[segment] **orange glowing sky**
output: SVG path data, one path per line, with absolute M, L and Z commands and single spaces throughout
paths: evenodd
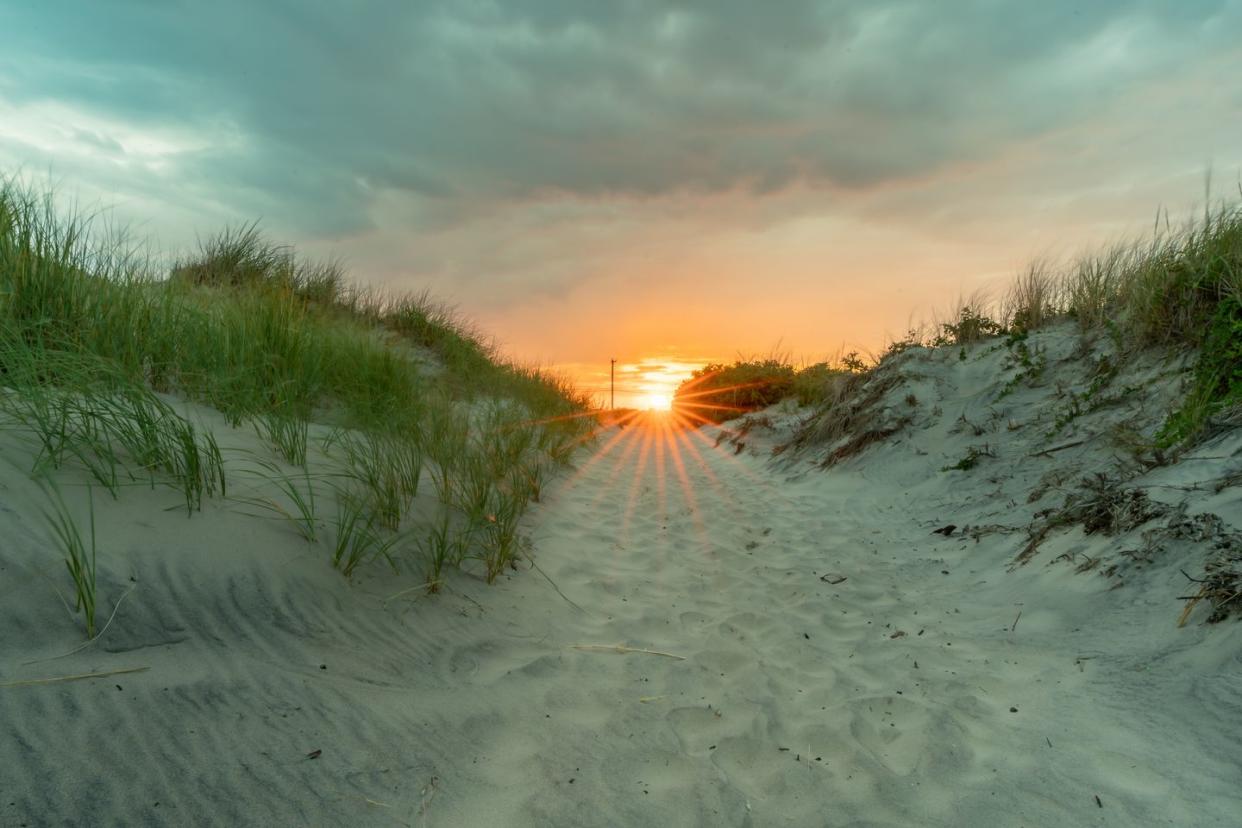
M 710 356 L 694 356 L 659 355 L 642 357 L 632 361 L 618 361 L 615 372 L 615 407 L 647 409 L 667 409 L 671 395 L 682 382 L 690 378 L 694 370 L 713 360 Z M 603 406 L 609 406 L 611 401 L 611 381 L 608 362 L 601 365 L 589 363 L 568 363 L 557 367 L 576 379 L 580 388 L 589 393 Z
M 225 226 L 261 219 L 269 235 L 313 257 L 340 257 L 364 284 L 396 291 L 429 289 L 473 320 L 512 356 L 568 372 L 602 400 L 610 358 L 619 359 L 618 405 L 644 406 L 701 363 L 777 352 L 811 363 L 851 350 L 871 351 L 979 288 L 996 293 L 1033 256 L 1061 256 L 1146 231 L 1160 207 L 1177 217 L 1201 205 L 1209 169 L 1217 197 L 1237 197 L 1242 155 L 1242 5 L 1214 0 L 1162 4 L 1065 0 L 973 6 L 878 0 L 840 2 L 598 3 L 397 4 L 391 9 L 266 12 L 262 5 L 230 1 L 158 16 L 143 4 L 112 5 L 81 1 L 70 14 L 34 2 L 0 7 L 0 173 L 48 176 L 63 197 L 100 208 L 171 257 Z

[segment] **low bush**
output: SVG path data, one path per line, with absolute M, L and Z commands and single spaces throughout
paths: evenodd
M 673 402 L 675 409 L 693 419 L 718 423 L 773 405 L 785 399 L 795 399 L 802 405 L 813 405 L 823 400 L 829 391 L 833 378 L 849 372 L 848 368 L 835 368 L 826 363 L 815 363 L 798 369 L 785 359 L 770 357 L 765 359 L 740 360 L 732 364 L 709 364 L 697 370 L 676 389 Z

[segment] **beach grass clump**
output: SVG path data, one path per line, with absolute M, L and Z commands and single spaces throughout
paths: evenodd
M 250 288 L 263 287 L 292 294 L 305 301 L 323 304 L 334 304 L 349 287 L 340 261 L 314 262 L 298 259 L 291 247 L 275 244 L 263 236 L 257 221 L 234 227 L 228 227 L 216 235 L 200 241 L 198 255 L 192 259 L 176 262 L 171 269 L 171 278 L 199 286 L 234 288 Z
M 511 473 L 513 477 L 511 484 L 515 490 L 525 490 L 530 501 L 537 503 L 541 502 L 543 491 L 551 476 L 551 464 L 538 458 L 534 458 L 522 464 L 514 466 Z
M 450 502 L 461 518 L 461 535 L 467 547 L 467 556 L 477 558 L 484 566 L 486 579 L 490 583 L 519 556 L 518 523 L 533 495 L 529 479 L 529 466 L 540 462 L 536 428 L 509 422 L 503 405 L 485 408 L 476 418 L 468 438 L 465 452 L 459 458 L 457 484 L 450 493 Z
M 483 553 L 482 557 L 486 573 L 486 580 L 490 583 L 510 566 L 516 568 L 516 562 L 520 554 L 518 527 L 519 520 L 526 506 L 526 501 L 521 494 L 510 491 L 499 490 L 493 510 L 485 516 Z
M 397 531 L 413 499 L 418 493 L 424 462 L 421 440 L 417 433 L 402 435 L 393 431 L 386 432 L 337 430 L 325 440 L 325 448 L 339 447 L 344 455 L 344 474 L 356 482 L 365 496 L 370 512 L 380 525 L 392 531 Z
M 60 491 L 53 482 L 45 479 L 43 487 L 52 507 L 44 513 L 56 541 L 64 553 L 66 565 L 75 587 L 75 602 L 73 611 L 82 613 L 87 639 L 93 639 L 96 634 L 96 533 L 93 495 L 88 491 L 89 517 L 89 543 L 83 537 L 80 527 L 65 503 Z
M 172 408 L 165 394 L 218 409 L 233 428 L 250 423 L 281 460 L 304 469 L 300 480 L 272 473 L 278 493 L 259 508 L 287 518 L 308 541 L 321 537 L 308 457 L 310 422 L 336 428 L 330 449 L 341 461 L 342 493 L 333 553 L 334 563 L 347 572 L 377 555 L 391 559 L 398 531 L 440 531 L 434 517 L 427 527 L 404 526 L 426 468 L 455 533 L 442 560 L 484 559 L 490 577 L 516 554 L 518 516 L 542 489 L 550 469 L 563 462 L 593 427 L 589 400 L 563 377 L 506 359 L 454 310 L 421 293 L 393 295 L 348 284 L 339 262 L 313 263 L 266 239 L 255 223 L 227 230 L 200 243 L 197 252 L 162 269 L 122 233 L 103 229 L 92 215 L 58 213 L 52 193 L 0 177 L 0 413 L 34 440 L 41 470 L 76 462 L 115 495 L 122 484 L 168 477 L 183 490 L 188 509 L 201 508 L 203 497 L 225 492 L 224 462 L 215 439 Z
M 914 346 L 965 346 L 993 336 L 1007 335 L 1021 358 L 1026 333 L 1065 318 L 1075 320 L 1084 336 L 1106 335 L 1116 346 L 1118 360 L 1124 360 L 1150 346 L 1192 353 L 1196 361 L 1191 386 L 1182 404 L 1170 414 L 1154 440 L 1160 448 L 1191 444 L 1202 435 L 1214 415 L 1242 404 L 1242 260 L 1242 203 L 1221 202 L 1177 227 L 1164 215 L 1149 238 L 1119 243 L 1082 255 L 1063 268 L 1039 259 L 1019 275 L 999 302 L 989 303 L 979 294 L 959 303 L 948 322 L 939 323 L 930 337 L 917 329 L 890 346 L 882 362 Z
M 1048 259 L 1037 259 L 1014 279 L 1002 301 L 999 315 L 1005 323 L 993 323 L 997 333 L 1003 330 L 1011 335 L 1028 331 L 1041 327 L 1057 316 L 1066 305 L 1062 295 L 1063 281 L 1056 272 L 1053 264 Z M 976 326 L 984 334 L 988 327 L 984 322 Z
M 281 495 L 282 500 L 272 496 L 250 495 L 233 495 L 232 500 L 263 510 L 289 523 L 306 542 L 314 543 L 318 540 L 320 523 L 316 490 L 316 481 L 306 467 L 302 468 L 298 478 L 285 474 L 275 462 L 259 457 L 250 457 L 250 461 L 258 467 L 249 471 L 266 486 L 273 488 Z
M 427 591 L 433 594 L 440 591 L 443 584 L 443 572 L 446 565 L 458 566 L 464 558 L 468 547 L 469 536 L 465 533 L 458 531 L 454 523 L 452 514 L 447 510 L 441 510 L 437 519 L 415 542 L 426 564 L 426 576 L 425 583 Z
M 514 419 L 513 401 L 495 401 L 466 408 L 433 407 L 429 412 L 424 446 L 426 467 L 435 496 L 434 516 L 415 543 L 426 563 L 426 584 L 429 591 L 438 591 L 443 581 L 443 568 L 474 560 L 482 566 L 485 579 L 491 582 L 520 558 L 524 547 L 519 533 L 520 519 L 531 502 L 538 500 L 557 461 L 557 452 L 570 443 L 548 424 Z
M 202 433 L 149 388 L 108 361 L 89 354 L 52 348 L 0 320 L 0 368 L 5 388 L 0 397 L 0 411 L 14 428 L 33 437 L 38 447 L 34 471 L 61 468 L 66 462 L 76 461 L 115 497 L 122 483 L 145 479 L 154 487 L 157 473 L 165 474 L 182 491 L 188 512 L 201 508 L 203 496 L 226 490 L 223 460 L 213 435 Z
M 255 427 L 260 436 L 279 453 L 282 458 L 291 464 L 304 467 L 307 462 L 307 455 L 309 424 L 307 420 L 281 412 L 268 411 L 255 420 Z
M 335 522 L 336 531 L 332 554 L 332 564 L 348 578 L 360 564 L 377 557 L 383 557 L 395 572 L 397 568 L 393 555 L 394 547 L 402 540 L 399 535 L 382 531 L 377 515 L 366 497 L 346 490 L 338 493 L 338 511 Z
M 1119 274 L 1116 301 L 1126 333 L 1143 343 L 1201 345 L 1208 325 L 1215 315 L 1217 306 L 1228 296 L 1237 297 L 1242 281 L 1242 204 L 1222 205 L 1206 211 L 1201 219 L 1188 222 L 1176 230 L 1170 227 L 1166 218 L 1165 231 L 1156 233 L 1146 247 L 1136 248 Z
M 1077 319 L 1085 332 L 1104 330 L 1127 352 L 1151 346 L 1191 350 L 1197 356 L 1192 385 L 1182 405 L 1171 414 L 1156 439 L 1162 447 L 1193 442 L 1214 414 L 1242 402 L 1238 348 L 1240 301 L 1242 294 L 1242 203 L 1221 203 L 1177 228 L 1165 216 L 1163 228 L 1158 221 L 1150 240 L 1111 247 L 1101 253 L 1082 257 L 1063 277 L 1063 312 Z

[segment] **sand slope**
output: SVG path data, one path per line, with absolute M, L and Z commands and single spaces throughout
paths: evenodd
M 1059 487 L 1111 462 L 1112 448 L 1092 443 L 1031 459 L 1048 439 L 1041 418 L 1056 416 L 1053 389 L 1039 383 L 997 400 L 1003 354 L 978 348 L 963 361 L 957 353 L 913 353 L 875 416 L 895 416 L 910 393 L 919 399 L 901 432 L 842 464 L 820 471 L 818 448 L 773 464 L 758 434 L 742 452 L 709 434 L 640 426 L 610 431 L 537 506 L 527 522 L 540 570 L 515 573 L 492 588 L 461 574 L 440 597 L 410 592 L 418 573 L 396 577 L 374 564 L 351 586 L 288 528 L 216 501 L 188 520 L 171 492 L 136 489 L 115 502 L 97 501 L 103 615 L 132 586 L 111 627 L 93 646 L 69 656 L 31 664 L 77 647 L 82 637 L 48 586 L 67 580 L 37 510 L 42 500 L 15 466 L 0 481 L 0 683 L 142 666 L 143 671 L 77 682 L 0 687 L 0 825 L 42 825 L 1236 825 L 1241 812 L 1242 630 L 1235 621 L 1203 626 L 1206 606 L 1177 628 L 1186 581 L 1177 570 L 1201 567 L 1204 554 L 1194 540 L 1176 541 L 1146 566 L 1076 572 L 1078 555 L 1103 558 L 1170 520 L 1168 515 L 1115 537 L 1059 529 L 1026 566 L 1013 567 L 1032 515 L 1060 499 L 1025 501 L 1052 469 L 1064 471 Z M 1195 453 L 1213 458 L 1157 468 L 1131 480 L 1183 488 L 1240 470 L 1242 439 L 1234 429 Z M 1164 499 L 1242 526 L 1238 486 L 1203 490 L 1150 489 Z M 940 471 L 985 439 L 999 450 L 971 471 Z M 1141 409 L 1178 369 L 1152 364 L 1150 393 L 1134 395 Z M 1009 527 L 972 536 L 932 534 L 946 523 Z M 1004 410 L 984 436 L 959 425 L 985 410 Z M 1118 405 L 1097 417 L 1156 417 Z M 618 645 L 655 652 L 582 649 L 582 645 Z M 237 431 L 220 442 L 243 446 L 250 437 Z

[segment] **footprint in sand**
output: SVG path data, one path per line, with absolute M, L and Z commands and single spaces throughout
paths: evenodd
M 926 762 L 933 723 L 926 707 L 898 696 L 861 699 L 847 703 L 843 712 L 849 723 L 849 733 L 855 745 L 894 774 L 905 776 Z M 937 738 L 942 740 L 944 733 L 938 733 Z

